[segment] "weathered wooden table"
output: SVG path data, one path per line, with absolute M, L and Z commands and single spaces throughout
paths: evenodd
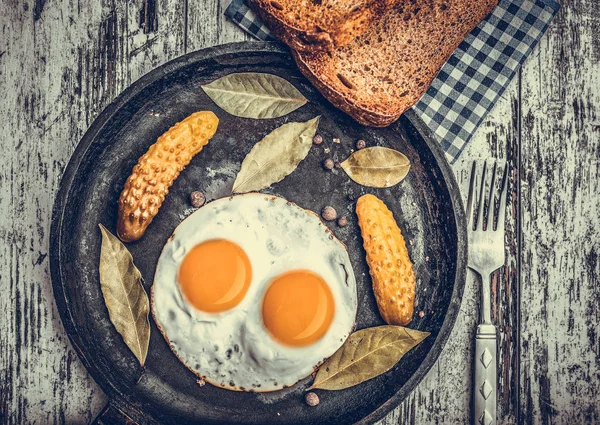
M 87 373 L 68 342 L 54 303 L 48 267 L 48 239 L 52 206 L 60 177 L 77 142 L 100 111 L 127 86 L 153 68 L 184 53 L 225 42 L 246 40 L 244 33 L 224 18 L 220 0 L 130 0 L 126 1 L 0 0 L 0 310 L 0 423 L 84 423 L 90 421 L 106 402 L 105 396 Z M 544 37 L 453 168 L 466 196 L 471 160 L 492 156 L 505 159 L 512 165 L 507 267 L 493 283 L 494 318 L 501 331 L 499 377 L 499 418 L 502 423 L 600 423 L 600 5 L 597 0 L 568 0 Z M 381 423 L 465 423 L 470 421 L 471 373 L 473 337 L 477 316 L 479 287 L 470 273 L 458 321 L 442 356 L 412 395 Z

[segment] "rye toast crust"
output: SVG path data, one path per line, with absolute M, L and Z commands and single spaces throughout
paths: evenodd
M 277 0 L 248 0 L 248 5 L 259 16 L 261 20 L 274 35 L 294 50 L 311 52 L 330 51 L 348 44 L 357 36 L 363 33 L 373 21 L 378 19 L 384 14 L 395 4 L 405 0 L 374 0 L 367 4 L 363 2 L 361 7 L 356 10 L 350 18 L 329 28 L 325 28 L 322 24 L 313 20 L 301 21 L 295 21 L 288 16 L 282 5 Z M 280 8 L 273 6 L 277 3 Z
M 346 46 L 331 52 L 292 52 L 295 60 L 301 71 L 332 104 L 348 114 L 361 124 L 376 127 L 384 127 L 396 121 L 403 113 L 417 102 L 426 91 L 441 68 L 462 41 L 496 6 L 498 0 L 455 0 L 449 7 L 446 0 L 414 0 L 404 5 L 395 7 L 369 30 Z M 431 34 L 439 38 L 426 39 Z
M 373 127 L 385 127 L 397 120 L 402 113 L 378 114 L 371 111 L 364 107 L 360 107 L 352 100 L 336 89 L 334 84 L 329 84 L 314 73 L 311 67 L 298 52 L 292 50 L 292 54 L 300 70 L 303 74 L 331 104 L 349 115 L 360 124 Z

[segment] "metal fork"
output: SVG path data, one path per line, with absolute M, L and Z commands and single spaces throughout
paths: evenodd
M 505 166 L 501 188 L 496 229 L 494 231 L 495 187 L 497 164 L 494 160 L 489 194 L 486 194 L 485 188 L 487 161 L 484 161 L 483 170 L 480 175 L 476 162 L 473 162 L 467 206 L 469 251 L 468 266 L 481 276 L 482 281 L 481 292 L 480 321 L 477 328 L 475 349 L 474 400 L 474 422 L 481 425 L 489 425 L 496 424 L 497 384 L 497 342 L 496 329 L 491 320 L 491 289 L 490 280 L 492 273 L 504 265 L 505 259 L 504 231 L 508 174 L 508 165 Z M 479 192 L 478 207 L 474 218 L 473 211 L 477 190 Z M 488 207 L 487 217 L 483 217 L 486 203 Z

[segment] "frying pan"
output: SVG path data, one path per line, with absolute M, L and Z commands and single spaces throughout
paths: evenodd
M 381 418 L 407 396 L 436 361 L 450 333 L 458 313 L 465 280 L 466 248 L 465 220 L 461 200 L 453 174 L 435 138 L 411 110 L 389 128 L 375 129 L 361 126 L 327 102 L 298 71 L 288 51 L 276 43 L 246 42 L 219 46 L 191 53 L 161 66 L 134 83 L 100 114 L 78 145 L 63 176 L 54 207 L 51 231 L 51 273 L 55 297 L 65 329 L 82 362 L 111 400 L 94 422 L 104 424 L 171 424 L 190 423 L 215 424 L 367 424 Z M 245 155 L 258 140 L 287 121 L 305 121 L 321 114 L 318 132 L 326 142 L 313 148 L 294 173 L 263 192 L 282 196 L 305 208 L 318 212 L 327 204 L 350 219 L 345 228 L 329 225 L 347 247 L 357 279 L 359 306 L 357 329 L 383 324 L 377 310 L 354 209 L 354 199 L 364 193 L 374 193 L 391 208 L 407 241 L 417 276 L 417 307 L 410 327 L 432 333 L 427 339 L 406 355 L 393 369 L 378 377 L 343 391 L 317 391 L 322 401 L 317 407 L 308 407 L 302 399 L 310 378 L 282 391 L 261 394 L 236 392 L 197 383 L 197 378 L 176 359 L 152 320 L 149 352 L 145 366 L 141 367 L 110 321 L 100 288 L 98 267 L 101 242 L 98 222 L 115 232 L 118 198 L 124 183 L 138 159 L 163 132 L 193 112 L 208 109 L 214 111 L 220 119 L 217 134 L 176 180 L 159 212 L 142 239 L 127 245 L 143 277 L 145 289 L 149 292 L 160 251 L 178 223 L 193 211 L 189 203 L 189 192 L 202 189 L 209 200 L 230 195 L 235 176 Z M 218 108 L 204 93 L 200 86 L 233 72 L 263 72 L 279 75 L 294 84 L 310 102 L 287 116 L 267 121 L 235 117 Z M 402 151 L 411 161 L 411 171 L 402 183 L 390 189 L 369 189 L 352 182 L 340 168 L 325 172 L 321 163 L 327 156 L 342 162 L 360 138 L 370 146 L 381 145 Z

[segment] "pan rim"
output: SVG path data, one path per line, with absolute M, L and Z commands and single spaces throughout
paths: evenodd
M 84 345 L 69 305 L 69 301 L 63 278 L 63 268 L 61 262 L 61 241 L 62 225 L 70 191 L 78 170 L 86 153 L 104 127 L 119 110 L 154 81 L 197 61 L 230 54 L 251 53 L 270 53 L 290 55 L 289 50 L 276 42 L 245 41 L 220 45 L 189 53 L 166 63 L 152 70 L 133 83 L 119 95 L 98 115 L 75 148 L 63 173 L 55 199 L 52 214 L 49 243 L 51 282 L 61 321 L 71 344 L 89 373 L 110 398 L 116 398 L 124 401 L 129 405 L 133 405 L 129 395 L 124 393 L 92 362 L 90 349 Z M 411 108 L 403 115 L 423 138 L 441 172 L 451 202 L 457 239 L 455 258 L 456 267 L 452 294 L 444 320 L 434 343 L 423 361 L 400 390 L 369 414 L 355 424 L 370 424 L 382 418 L 401 403 L 417 386 L 435 363 L 445 346 L 457 319 L 465 286 L 467 253 L 466 220 L 461 196 L 452 170 L 439 143 L 431 131 Z

